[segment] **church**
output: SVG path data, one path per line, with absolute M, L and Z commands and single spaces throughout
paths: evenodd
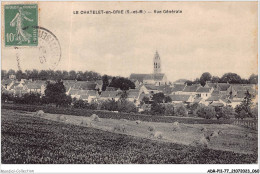
M 157 51 L 156 52 L 153 59 L 153 73 L 151 74 L 134 74 L 134 73 L 130 75 L 130 80 L 131 80 L 136 84 L 134 85 L 139 86 L 143 84 L 148 84 L 158 86 L 166 85 L 168 84 L 166 75 L 163 73 L 161 73 L 161 59 Z

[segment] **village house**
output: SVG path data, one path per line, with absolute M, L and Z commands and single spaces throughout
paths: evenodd
M 210 97 L 212 92 L 213 92 L 214 89 L 210 87 L 204 87 L 200 86 L 197 90 L 196 92 L 196 96 L 202 98 L 202 99 L 206 99 Z
M 129 90 L 127 93 L 127 98 L 126 99 L 131 102 L 135 103 L 136 105 L 140 104 L 139 99 L 138 101 L 140 93 L 139 90 Z
M 38 93 L 42 95 L 44 95 L 46 87 L 46 85 L 45 81 L 35 81 L 33 82 L 27 82 L 25 85 L 27 88 L 28 93 Z
M 117 91 L 102 91 L 101 95 L 99 96 L 99 100 L 103 101 L 111 99 L 109 100 L 113 100 L 118 101 L 120 97 L 120 93 Z
M 193 103 L 194 101 L 194 99 L 192 95 L 185 95 L 175 94 L 173 95 L 169 95 L 172 100 L 172 103 Z
M 87 93 L 86 93 L 82 95 L 80 95 L 79 99 L 83 99 L 81 100 L 86 101 L 89 103 L 98 101 L 97 100 L 97 94 L 98 96 L 97 91 L 93 90 L 88 90 Z
M 177 94 L 181 94 L 184 89 L 187 85 L 185 84 L 174 84 L 172 88 L 171 89 L 171 94 L 174 94 L 172 95 Z
M 142 85 L 140 88 L 140 93 L 149 94 L 155 94 L 160 92 L 158 89 L 158 87 L 153 85 L 149 85 L 145 84 L 147 85 Z
M 203 104 L 207 106 L 216 106 L 221 107 L 226 105 L 226 102 L 223 101 L 220 97 L 221 96 L 212 96 L 210 97 L 205 100 L 202 100 L 198 103 Z
M 181 93 L 180 91 L 180 94 L 185 95 L 191 95 L 195 96 L 197 93 L 198 88 L 202 85 L 198 84 L 193 84 L 195 85 L 187 86 L 185 87 Z

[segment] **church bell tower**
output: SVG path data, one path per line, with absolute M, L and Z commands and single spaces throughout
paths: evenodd
M 160 57 L 157 51 L 156 50 L 156 54 L 155 52 L 153 63 L 154 63 L 154 74 L 162 73 L 161 72 L 161 62 Z

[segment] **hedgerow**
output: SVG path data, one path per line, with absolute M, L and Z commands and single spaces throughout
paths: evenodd
M 35 112 L 39 110 L 43 110 L 45 113 L 58 114 L 71 115 L 80 116 L 84 116 L 89 117 L 94 114 L 98 115 L 101 118 L 122 119 L 133 120 L 137 120 L 153 122 L 161 122 L 172 123 L 176 121 L 180 123 L 193 124 L 229 124 L 233 123 L 234 120 L 221 120 L 203 119 L 193 118 L 191 117 L 187 118 L 173 117 L 175 116 L 169 117 L 154 115 L 148 115 L 133 113 L 118 113 L 100 110 L 80 109 L 75 108 L 71 107 L 65 108 L 67 107 L 57 107 L 49 105 L 45 105 L 39 106 L 38 105 L 10 104 L 2 103 L 2 109 L 8 109 L 26 111 L 31 112 Z

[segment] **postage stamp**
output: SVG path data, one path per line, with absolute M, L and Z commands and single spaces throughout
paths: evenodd
M 38 5 L 36 4 L 10 4 L 4 6 L 5 34 L 5 46 L 37 46 L 38 44 L 38 29 L 29 26 L 38 26 Z

